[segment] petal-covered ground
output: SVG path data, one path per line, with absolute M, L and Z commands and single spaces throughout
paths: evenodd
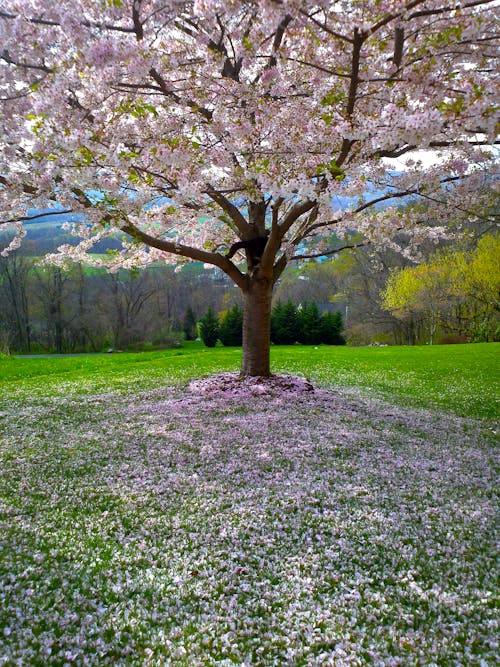
M 498 655 L 494 524 L 496 507 L 494 435 L 484 422 L 427 411 L 404 408 L 350 394 L 314 389 L 305 382 L 282 378 L 280 388 L 257 381 L 243 388 L 226 375 L 214 380 L 122 397 L 111 394 L 4 404 L 0 410 L 0 453 L 2 458 L 0 548 L 0 665 L 178 665 L 195 666 L 494 665 Z

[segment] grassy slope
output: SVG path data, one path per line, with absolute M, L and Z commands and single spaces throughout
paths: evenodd
M 495 417 L 497 413 L 499 384 L 498 355 L 500 347 L 497 343 L 427 347 L 348 348 L 336 347 L 274 347 L 272 353 L 274 371 L 305 375 L 321 386 L 355 387 L 363 392 L 384 397 L 401 404 L 450 410 L 458 414 L 480 417 Z M 108 391 L 127 391 L 189 380 L 190 378 L 227 370 L 236 371 L 239 367 L 241 353 L 239 349 L 223 348 L 207 349 L 196 344 L 188 344 L 181 350 L 58 358 L 0 360 L 0 395 L 13 397 L 33 394 L 60 393 L 69 394 Z
M 404 404 L 429 405 L 481 417 L 493 415 L 497 345 L 427 348 L 348 349 L 344 348 L 273 348 L 274 369 L 311 376 L 319 384 L 361 388 L 362 397 L 319 393 L 275 398 L 201 397 L 168 386 L 195 376 L 239 367 L 240 349 L 205 350 L 195 345 L 178 351 L 43 359 L 0 359 L 0 665 L 87 665 L 99 667 L 161 665 L 176 667 L 359 665 L 493 665 L 497 654 L 495 446 L 493 435 L 483 422 L 383 405 L 366 397 L 373 392 Z

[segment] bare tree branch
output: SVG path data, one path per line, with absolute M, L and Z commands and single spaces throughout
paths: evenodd
M 135 33 L 135 27 L 129 27 L 114 25 L 114 24 L 94 22 L 84 20 L 79 23 L 85 27 L 98 28 L 125 33 Z M 46 19 L 32 17 L 27 19 L 27 21 L 36 25 L 43 25 L 51 27 L 60 27 L 60 22 Z M 0 19 L 13 20 L 17 18 L 18 14 L 13 14 L 0 10 Z

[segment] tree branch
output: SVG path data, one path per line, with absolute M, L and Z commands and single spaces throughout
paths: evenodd
M 312 14 L 308 14 L 307 10 L 299 10 L 301 14 L 310 20 L 316 25 L 326 32 L 326 33 L 331 35 L 341 40 L 349 43 L 353 43 L 353 40 L 345 35 L 332 30 L 325 24 L 317 20 Z
M 154 79 L 165 96 L 172 98 L 175 102 L 181 105 L 186 105 L 196 112 L 202 115 L 207 121 L 211 121 L 213 115 L 211 111 L 203 107 L 201 107 L 195 102 L 191 100 L 182 100 L 182 98 L 173 91 L 169 89 L 167 83 L 158 71 L 153 66 L 149 71 L 151 77 Z
M 450 6 L 439 7 L 441 8 L 422 10 L 409 15 L 408 19 L 410 20 L 418 17 L 436 15 L 445 13 L 456 9 L 456 6 Z M 497 0 L 472 0 L 474 1 L 463 3 L 460 8 L 468 8 L 491 3 Z
M 348 244 L 335 249 L 333 249 L 319 253 L 315 253 L 299 255 L 295 255 L 289 260 L 291 261 L 307 259 L 312 259 L 327 256 L 331 256 L 340 252 L 347 249 L 354 249 L 370 245 L 370 241 L 353 244 Z
M 276 66 L 277 62 L 276 54 L 280 47 L 287 27 L 293 20 L 291 15 L 287 14 L 282 20 L 278 26 L 275 35 L 272 47 L 272 54 L 270 58 L 269 62 L 266 68 L 269 69 Z
M 39 219 L 45 217 L 55 215 L 64 215 L 72 213 L 72 209 L 66 209 L 60 210 L 54 209 L 46 212 L 33 215 L 29 216 L 29 215 L 17 217 L 0 221 L 0 225 L 6 224 L 10 224 L 18 222 L 28 222 Z
M 55 70 L 44 65 L 38 65 L 20 62 L 13 60 L 10 55 L 7 49 L 4 49 L 0 57 L 3 60 L 7 63 L 23 69 L 31 69 L 43 71 L 45 73 L 51 73 Z
M 216 266 L 222 270 L 242 289 L 246 288 L 247 284 L 247 279 L 231 261 L 221 254 L 202 250 L 167 240 L 154 237 L 149 234 L 144 232 L 128 221 L 120 226 L 120 229 L 135 239 L 149 246 L 160 250 L 169 253 Z
M 236 226 L 241 235 L 245 235 L 248 231 L 249 225 L 247 221 L 236 206 L 219 191 L 218 191 L 210 185 L 207 185 L 206 194 L 223 209 L 225 213 L 227 213 Z
M 354 111 L 356 101 L 359 82 L 359 74 L 361 50 L 365 39 L 365 35 L 359 31 L 357 26 L 354 31 L 354 37 L 352 41 L 353 46 L 352 55 L 351 70 L 350 81 L 346 111 L 347 117 L 350 119 Z M 341 167 L 348 155 L 354 143 L 353 140 L 344 139 L 342 145 L 340 153 L 336 161 L 337 166 Z
M 119 26 L 112 24 L 87 21 L 81 21 L 80 24 L 85 27 L 98 28 L 104 28 L 107 30 L 115 31 L 125 33 L 135 33 L 135 27 L 129 27 Z M 28 22 L 38 25 L 43 25 L 51 27 L 60 27 L 60 22 L 56 21 L 32 17 L 27 19 Z M 13 14 L 0 10 L 0 19 L 13 20 L 17 18 L 18 14 Z
M 403 52 L 404 46 L 404 38 L 405 40 L 404 28 L 400 27 L 396 27 L 395 31 L 394 44 L 393 64 L 399 69 L 402 63 Z
M 280 241 L 286 233 L 300 216 L 309 211 L 315 206 L 316 206 L 316 202 L 312 200 L 303 200 L 305 201 L 295 203 L 285 216 L 282 221 L 279 225 Z
M 284 252 L 275 264 L 273 268 L 273 283 L 274 285 L 283 272 L 287 265 L 288 260 Z
M 132 13 L 132 17 L 134 29 L 138 42 L 143 39 L 144 35 L 143 25 L 140 20 L 140 11 L 142 0 L 133 0 Z
M 399 148 L 382 150 L 375 151 L 372 156 L 391 158 L 397 158 L 409 152 L 419 149 L 419 146 L 415 145 L 407 145 Z M 500 144 L 500 139 L 499 139 L 492 142 L 487 140 L 466 140 L 469 145 L 479 146 L 483 145 L 487 146 Z M 428 148 L 443 148 L 455 145 L 455 142 L 447 141 L 433 141 L 428 144 Z M 471 131 L 468 132 L 481 133 L 481 129 Z

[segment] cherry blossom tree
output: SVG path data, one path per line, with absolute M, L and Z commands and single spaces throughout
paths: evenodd
M 142 266 L 154 261 L 197 261 L 218 267 L 242 290 L 244 306 L 243 375 L 269 375 L 270 312 L 273 287 L 290 261 L 330 255 L 354 244 L 353 231 L 361 232 L 364 243 L 397 245 L 393 235 L 405 231 L 406 240 L 439 236 L 458 209 L 465 217 L 471 213 L 470 191 L 476 192 L 486 173 L 490 173 L 495 130 L 494 83 L 498 20 L 498 3 L 486 0 L 137 0 L 4 0 L 0 12 L 2 129 L 0 178 L 1 220 L 19 231 L 5 254 L 18 245 L 29 209 L 56 201 L 60 212 L 83 212 L 86 222 L 73 225 L 79 245 L 61 247 L 52 262 L 89 261 L 114 268 Z M 391 204 L 413 195 L 443 208 L 440 226 L 428 227 L 417 211 L 403 215 Z M 87 254 L 104 236 L 123 235 L 123 249 L 105 260 Z M 233 243 L 267 236 L 262 255 L 240 248 L 231 259 L 226 256 Z M 416 150 L 430 151 L 440 159 L 428 168 Z M 388 160 L 400 159 L 397 169 Z

